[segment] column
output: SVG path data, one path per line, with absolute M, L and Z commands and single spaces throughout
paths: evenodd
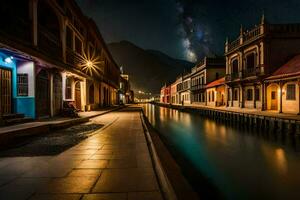
M 254 100 L 253 98 L 254 108 L 256 108 L 256 86 L 254 83 L 253 96 Z
M 50 106 L 51 104 L 50 109 L 50 116 L 53 117 L 54 115 L 54 104 L 53 106 L 54 102 L 54 96 L 53 98 L 54 93 L 53 90 L 54 92 L 53 86 L 54 88 L 53 79 L 53 74 L 51 71 L 50 76 Z
M 280 102 L 279 105 L 280 103 L 279 108 L 279 113 L 282 113 L 282 89 L 283 85 L 281 81 L 279 84 L 280 90 L 279 97 L 280 95 Z
M 244 89 L 242 85 L 241 84 L 239 90 L 241 91 L 239 92 L 240 96 L 240 107 L 243 108 L 244 108 Z
M 233 107 L 233 103 L 234 93 L 234 89 L 235 88 L 231 87 L 231 107 Z
M 261 100 L 262 104 L 261 111 L 267 110 L 266 109 L 266 98 L 267 100 L 266 95 L 266 87 L 265 83 L 262 83 L 261 90 L 262 90 L 261 93 Z
M 32 10 L 31 9 L 32 17 L 32 35 L 33 45 L 36 46 L 38 45 L 38 23 L 37 6 L 37 2 L 38 4 L 37 0 L 34 0 L 30 3 L 32 3 L 32 8 L 31 6 Z
M 299 111 L 298 109 L 298 115 L 300 115 L 300 79 L 298 79 L 298 85 L 297 83 L 298 87 L 298 107 Z M 296 91 L 297 91 L 297 90 L 296 89 Z

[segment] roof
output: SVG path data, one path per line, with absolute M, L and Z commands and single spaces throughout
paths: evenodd
M 223 77 L 219 79 L 209 83 L 209 84 L 206 85 L 206 88 L 210 88 L 225 84 L 225 77 Z
M 287 77 L 295 75 L 299 75 L 300 73 L 300 55 L 298 55 L 294 57 L 285 64 L 278 69 L 269 77 L 266 79 L 273 79 Z

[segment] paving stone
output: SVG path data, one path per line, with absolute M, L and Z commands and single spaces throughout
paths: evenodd
M 8 184 L 7 184 L 0 188 L 0 199 L 7 200 L 23 200 L 27 199 L 35 192 L 40 188 L 45 186 L 51 180 L 48 178 L 18 178 Z
M 125 193 L 112 193 L 110 194 L 88 194 L 84 195 L 82 200 L 127 200 L 127 194 Z M 138 200 L 137 198 L 136 200 Z M 141 198 L 140 200 L 142 200 Z
M 75 177 L 57 178 L 53 179 L 44 187 L 37 193 L 88 193 L 94 184 L 97 179 L 97 177 L 85 176 L 87 177 Z
M 37 194 L 35 195 L 28 200 L 78 200 L 82 197 L 81 196 L 80 194 Z
M 163 200 L 162 196 L 161 196 L 160 192 L 133 192 L 128 194 L 128 200 Z
M 85 160 L 81 162 L 81 164 L 76 168 L 106 168 L 108 164 L 108 160 Z
M 137 166 L 137 161 L 134 159 L 112 159 L 114 160 L 110 160 L 108 165 L 107 168 L 136 168 Z
M 101 172 L 101 170 L 97 169 L 75 169 L 71 171 L 68 176 L 82 177 L 87 176 L 93 176 L 97 177 L 100 176 Z
M 145 191 L 152 191 L 158 189 L 158 185 L 157 184 L 155 175 L 152 169 L 148 170 L 148 168 L 143 169 L 133 168 L 129 168 L 127 169 L 109 169 L 103 170 L 101 177 L 96 184 L 93 190 L 93 192 L 122 192 Z

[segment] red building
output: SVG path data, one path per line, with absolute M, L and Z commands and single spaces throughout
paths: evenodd
M 165 84 L 161 89 L 161 94 L 160 101 L 161 103 L 165 103 L 167 104 L 171 103 L 171 85 L 167 85 Z

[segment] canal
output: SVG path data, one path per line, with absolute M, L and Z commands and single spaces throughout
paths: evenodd
M 183 172 L 194 187 L 200 193 L 218 193 L 218 195 L 210 195 L 205 194 L 206 199 L 216 198 L 221 199 L 300 199 L 300 152 L 297 146 L 299 142 L 299 138 L 286 135 L 286 133 L 273 133 L 266 130 L 260 131 L 250 127 L 240 127 L 227 123 L 214 121 L 214 120 L 202 117 L 195 113 L 187 113 L 172 109 L 157 106 L 150 104 L 145 104 L 143 109 L 148 120 L 157 131 L 180 166 Z M 210 185 L 208 190 L 206 185 Z

